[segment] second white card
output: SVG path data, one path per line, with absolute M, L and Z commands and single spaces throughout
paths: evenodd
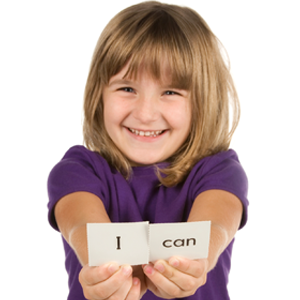
M 149 225 L 149 242 L 150 254 L 149 261 L 153 262 L 159 259 L 163 259 L 167 260 L 173 255 L 183 256 L 190 259 L 196 259 L 207 258 L 208 254 L 210 237 L 210 231 L 211 221 L 204 221 L 200 222 L 176 223 L 154 224 Z

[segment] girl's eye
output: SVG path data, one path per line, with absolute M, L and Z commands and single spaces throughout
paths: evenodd
M 135 91 L 131 88 L 129 87 L 126 87 L 119 89 L 125 92 L 131 93 Z
M 177 92 L 173 91 L 166 91 L 165 94 L 168 95 L 179 95 Z

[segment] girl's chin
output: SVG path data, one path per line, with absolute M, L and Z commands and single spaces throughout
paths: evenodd
M 154 161 L 136 161 L 128 160 L 130 161 L 130 165 L 133 167 L 142 167 L 154 165 L 155 164 L 160 162 Z
M 160 163 L 164 160 L 160 159 L 154 159 L 156 158 L 151 159 L 147 159 L 143 160 L 144 159 L 138 160 L 132 157 L 128 157 L 127 155 L 127 157 L 129 161 L 131 166 L 134 167 L 140 167 L 153 165 L 159 163 Z

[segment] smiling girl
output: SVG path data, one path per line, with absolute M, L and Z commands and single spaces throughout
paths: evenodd
M 66 257 L 66 266 L 69 276 L 69 299 L 133 299 L 181 298 L 213 300 L 229 299 L 227 287 L 234 236 L 237 230 L 243 227 L 247 220 L 247 179 L 235 152 L 229 149 L 230 141 L 239 119 L 239 104 L 231 76 L 222 58 L 220 43 L 202 18 L 194 11 L 188 8 L 150 1 L 135 5 L 122 11 L 111 20 L 102 33 L 96 46 L 86 86 L 84 105 L 84 137 L 86 146 L 73 146 L 50 173 L 48 182 L 49 202 L 49 223 L 62 233 Z M 206 221 L 211 220 L 211 239 L 208 259 L 192 260 L 175 256 L 166 261 L 160 260 L 141 266 L 118 265 L 110 263 L 97 267 L 88 267 L 86 223 L 131 222 L 148 221 L 152 223 Z M 232 105 L 233 123 L 229 124 L 229 101 Z
M 125 74 L 128 72 L 128 64 L 122 70 L 111 78 L 108 85 L 103 88 L 104 120 L 104 125 L 108 134 L 114 143 L 123 154 L 129 159 L 131 164 L 140 165 L 148 165 L 165 161 L 174 153 L 174 149 L 178 149 L 186 140 L 190 129 L 191 117 L 191 109 L 189 99 L 189 92 L 172 86 L 172 78 L 167 74 L 160 80 L 154 78 L 149 74 L 147 70 L 140 68 L 136 79 L 124 79 Z

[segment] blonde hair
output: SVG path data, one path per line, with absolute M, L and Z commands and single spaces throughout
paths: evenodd
M 111 20 L 102 32 L 95 49 L 86 85 L 84 100 L 84 122 L 83 126 L 85 143 L 88 148 L 101 154 L 107 161 L 128 179 L 131 173 L 131 167 L 128 160 L 112 141 L 104 127 L 102 92 L 104 86 L 108 84 L 111 77 L 121 71 L 124 66 L 129 62 L 129 68 L 126 76 L 136 77 L 142 63 L 154 78 L 161 80 L 161 67 L 163 59 L 167 61 L 172 74 L 172 84 L 179 88 L 189 90 L 191 95 L 192 115 L 190 134 L 182 146 L 168 159 L 169 163 L 166 168 L 159 170 L 158 177 L 162 184 L 166 186 L 173 186 L 183 181 L 196 163 L 202 158 L 228 149 L 232 135 L 238 123 L 239 117 L 239 103 L 236 91 L 229 70 L 223 58 L 221 44 L 200 15 L 190 8 L 164 4 L 154 1 L 150 1 L 134 5 L 122 11 Z M 232 123 L 230 127 L 230 101 L 232 105 Z

